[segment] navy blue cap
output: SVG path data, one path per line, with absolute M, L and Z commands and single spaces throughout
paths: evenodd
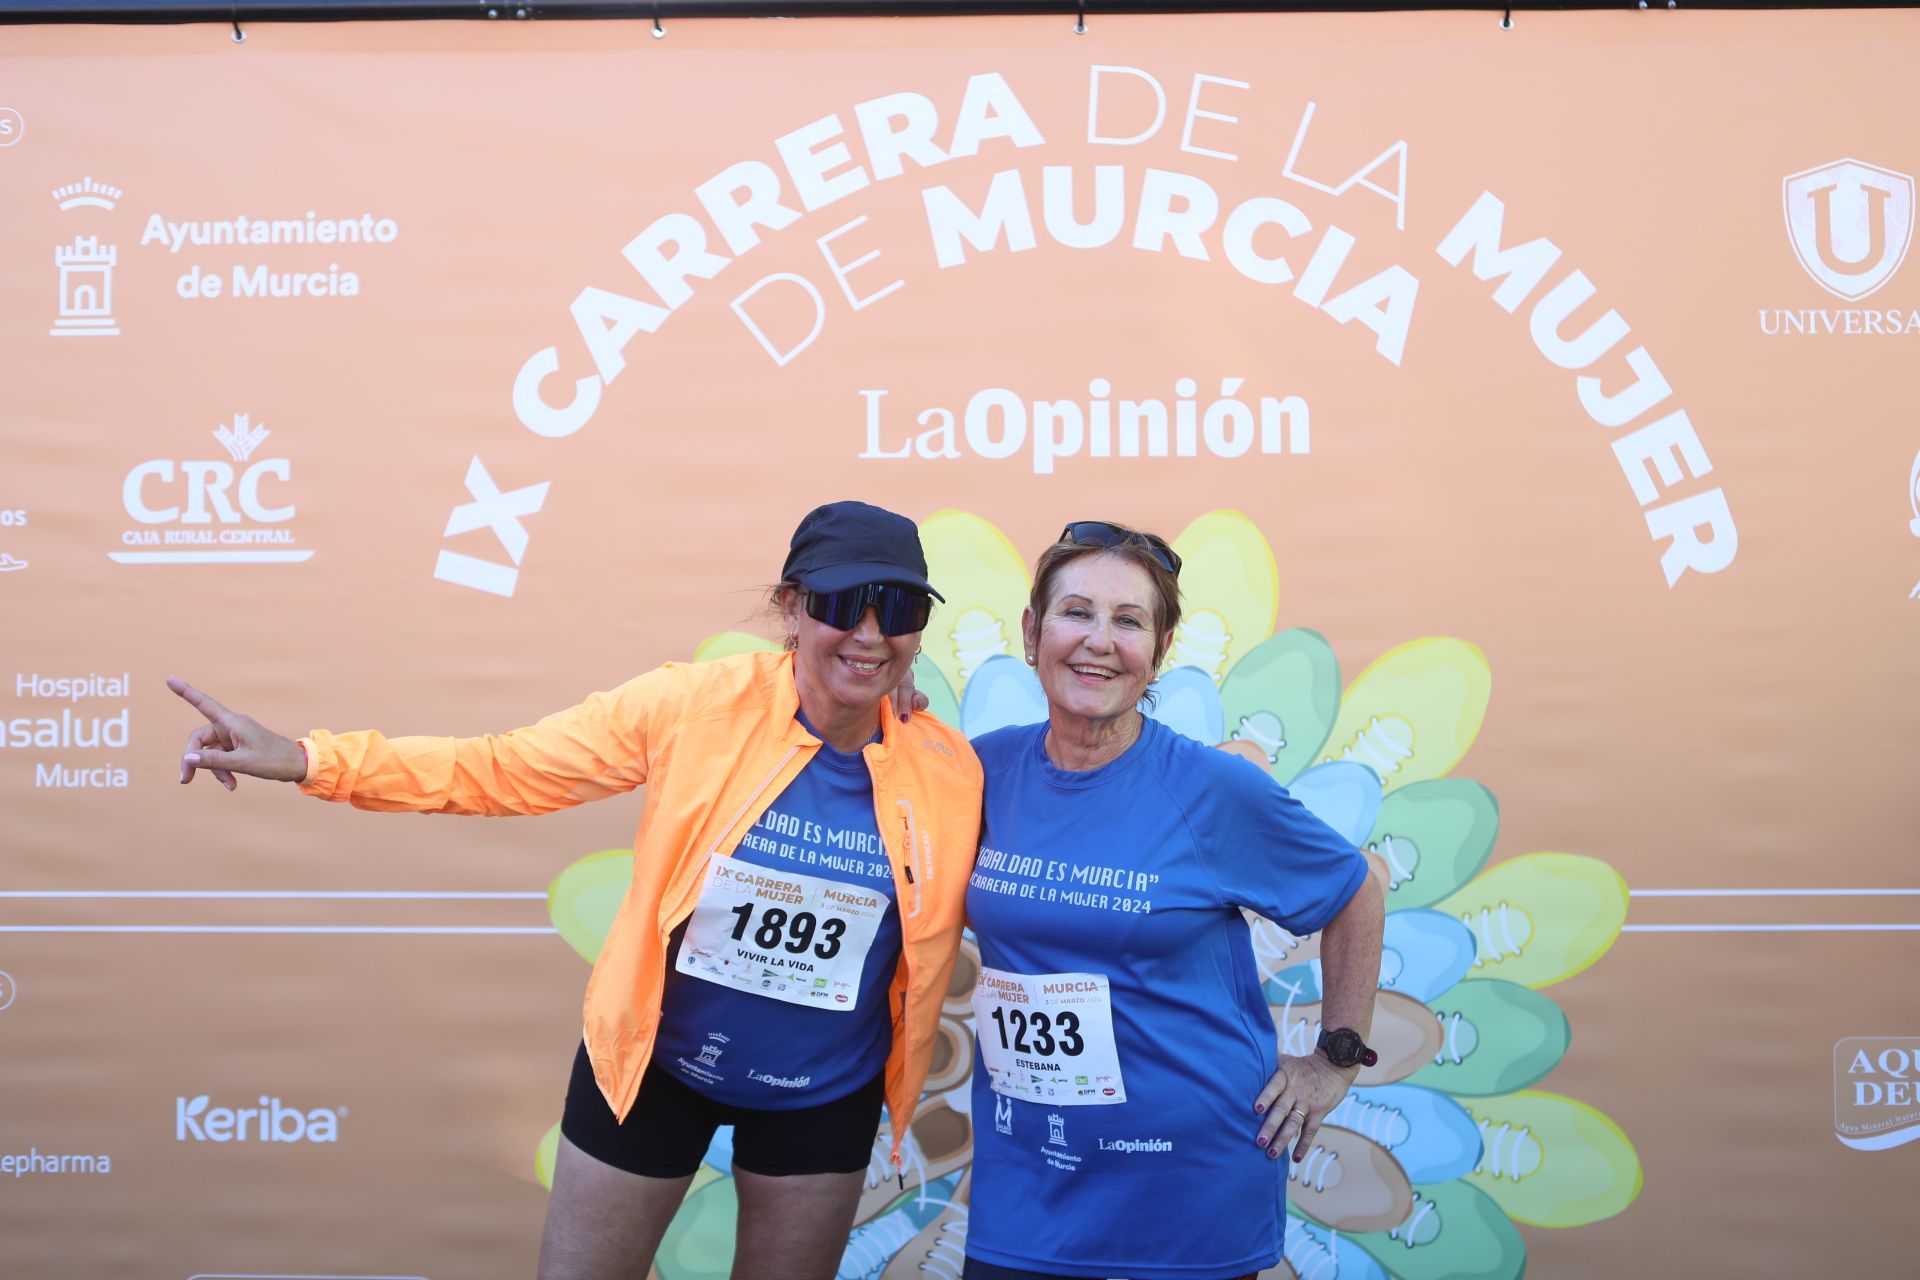
M 782 581 L 796 581 L 809 591 L 830 592 L 871 583 L 901 585 L 925 591 L 944 602 L 927 579 L 927 565 L 915 524 L 904 516 L 862 502 L 843 501 L 823 505 L 808 513 L 796 528 L 782 573 Z

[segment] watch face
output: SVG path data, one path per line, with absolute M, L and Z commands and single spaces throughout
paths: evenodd
M 1325 1035 L 1325 1051 L 1330 1061 L 1339 1066 L 1348 1066 L 1358 1061 L 1364 1044 L 1358 1033 L 1349 1028 L 1340 1028 Z

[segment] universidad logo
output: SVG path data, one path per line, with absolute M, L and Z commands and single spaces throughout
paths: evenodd
M 1571 1229 L 1622 1213 L 1639 1194 L 1643 1172 L 1631 1141 L 1611 1119 L 1582 1101 L 1538 1088 L 1570 1046 L 1569 1020 L 1544 989 L 1575 976 L 1604 956 L 1626 920 L 1627 884 L 1606 861 L 1565 852 L 1525 852 L 1488 867 L 1499 832 L 1499 804 L 1485 785 L 1454 773 L 1479 736 L 1493 677 L 1484 653 L 1464 639 L 1434 635 L 1398 644 L 1348 681 L 1327 638 L 1306 626 L 1279 627 L 1279 571 L 1267 539 L 1242 512 L 1202 513 L 1177 539 L 1187 609 L 1156 685 L 1155 719 L 1257 762 L 1319 817 L 1364 850 L 1387 891 L 1388 919 L 1372 1041 L 1381 1056 L 1324 1124 L 1309 1159 L 1289 1166 L 1287 1260 L 1297 1274 L 1321 1280 L 1515 1280 L 1526 1270 L 1526 1247 L 1515 1225 Z M 914 673 L 935 714 L 971 735 L 1046 718 L 1044 691 L 1019 655 L 1019 620 L 1031 588 L 1024 557 L 989 521 L 948 509 L 920 526 L 931 577 L 949 597 L 928 626 Z M 972 1051 L 968 996 L 979 961 L 970 940 L 964 947 L 927 1096 L 903 1144 L 905 1192 L 887 1169 L 883 1130 L 840 1280 L 921 1280 L 964 1250 L 972 1120 L 949 1105 L 947 1090 L 963 1089 Z M 663 1280 L 726 1280 L 737 1208 L 727 1142 L 716 1140 L 655 1264 Z M 1318 938 L 1297 938 L 1254 916 L 1249 921 L 1272 1018 L 1287 1053 L 1309 1052 L 1319 1031 Z M 549 887 L 549 916 L 564 939 L 589 962 L 597 955 L 632 874 L 630 849 L 595 852 L 565 868 Z M 728 631 L 699 645 L 696 661 L 776 647 L 763 637 Z M 549 1187 L 557 1125 L 539 1145 L 535 1170 Z
M 1912 241 L 1915 215 L 1915 179 L 1908 175 L 1848 158 L 1789 175 L 1783 181 L 1783 203 L 1789 239 L 1802 266 L 1821 287 L 1847 301 L 1858 301 L 1884 286 L 1900 268 Z

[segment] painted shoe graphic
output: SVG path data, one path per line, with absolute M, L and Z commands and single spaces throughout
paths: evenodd
M 1454 1182 L 1414 1186 L 1415 1207 L 1406 1220 L 1389 1231 L 1348 1236 L 1342 1245 L 1356 1245 L 1374 1257 L 1397 1280 L 1518 1280 L 1525 1272 L 1526 1250 L 1518 1231 L 1496 1203 L 1468 1183 Z
M 919 1103 L 901 1146 L 902 1166 L 897 1172 L 891 1164 L 891 1126 L 884 1121 L 875 1139 L 863 1191 L 856 1208 L 855 1223 L 863 1223 L 909 1199 L 921 1196 L 926 1186 L 968 1164 L 972 1150 L 970 1117 L 954 1109 L 944 1097 L 928 1096 Z
M 1517 984 L 1494 979 L 1466 979 L 1430 1002 L 1443 1037 L 1432 1060 L 1407 1079 L 1412 1083 L 1462 1096 L 1495 1096 L 1526 1088 L 1545 1076 L 1562 1059 L 1571 1038 L 1566 1016 L 1550 998 Z
M 1426 1003 L 1456 984 L 1473 967 L 1476 951 L 1475 935 L 1458 920 L 1441 911 L 1418 909 L 1390 913 L 1383 935 L 1384 944 L 1380 985 Z
M 1289 1205 L 1281 1264 L 1261 1273 L 1256 1280 L 1391 1280 L 1372 1256 L 1356 1246 L 1349 1245 L 1336 1233 L 1295 1213 Z
M 1385 1148 L 1350 1130 L 1323 1124 L 1305 1159 L 1296 1163 L 1284 1152 L 1289 1181 L 1288 1200 L 1304 1214 L 1335 1230 L 1362 1232 L 1384 1230 L 1405 1220 L 1412 1208 L 1412 1189 L 1402 1168 Z
M 29 568 L 29 562 L 15 558 L 10 554 L 0 553 L 0 573 L 20 571 Z
M 1430 906 L 1467 883 L 1481 869 L 1492 851 L 1499 825 L 1498 805 L 1492 793 L 1480 783 L 1461 778 L 1442 778 L 1406 785 L 1386 796 L 1365 848 L 1385 862 L 1389 875 L 1387 907 L 1390 911 Z
M 923 652 L 915 657 L 912 669 L 916 690 L 927 696 L 929 703 L 928 712 L 950 726 L 958 727 L 961 723 L 959 702 L 944 674 Z
M 1632 1204 L 1642 1185 L 1642 1169 L 1634 1148 L 1619 1127 L 1603 1113 L 1575 1099 L 1544 1092 L 1525 1092 L 1470 1101 L 1466 1104 L 1478 1121 L 1484 1153 L 1468 1181 L 1489 1195 L 1509 1217 L 1529 1225 L 1558 1228 L 1579 1226 L 1618 1214 Z
M 1348 761 L 1335 761 L 1317 765 L 1302 772 L 1286 785 L 1289 793 L 1319 819 L 1355 846 L 1360 845 L 1374 828 L 1383 801 L 1380 778 L 1369 767 Z
M 564 940 L 589 964 L 596 960 L 625 895 L 632 875 L 633 856 L 632 849 L 609 849 L 590 854 L 565 867 L 548 886 L 549 919 Z
M 972 1017 L 972 993 L 978 981 L 981 965 L 978 943 L 969 931 L 963 934 L 943 1004 L 943 1013 L 947 1018 L 968 1019 Z
M 1363 1068 L 1356 1077 L 1357 1085 L 1370 1086 L 1393 1083 L 1429 1067 L 1442 1045 L 1441 1025 L 1433 1012 L 1418 1001 L 1395 992 L 1381 991 L 1377 996 L 1369 1043 L 1380 1059 L 1374 1066 Z M 1289 992 L 1289 999 L 1268 1008 L 1279 1036 L 1280 1053 L 1301 1057 L 1313 1051 L 1320 1027 L 1320 1003 L 1297 1001 Z
M 1328 642 L 1317 632 L 1295 627 L 1260 641 L 1233 665 L 1220 687 L 1223 713 L 1229 737 L 1255 745 L 1266 757 L 1268 768 L 1277 781 L 1287 783 L 1316 759 L 1337 716 L 1341 690 L 1338 662 Z
M 985 658 L 974 674 L 961 696 L 959 724 L 970 738 L 1008 726 L 1034 724 L 1047 719 L 1047 701 L 1037 676 L 1021 659 L 1003 655 Z
M 729 1280 L 734 1255 L 738 1206 L 735 1181 L 703 1165 L 696 1170 L 687 1194 L 663 1238 L 656 1255 L 655 1268 L 663 1280 Z
M 1212 677 L 1197 667 L 1185 666 L 1163 671 L 1153 686 L 1155 696 L 1153 708 L 1145 709 L 1147 715 L 1174 730 L 1206 745 L 1220 743 L 1225 736 L 1224 719 L 1219 691 Z
M 1459 762 L 1478 735 L 1490 693 L 1491 673 L 1484 655 L 1475 645 L 1450 637 L 1429 637 L 1405 643 L 1386 653 L 1360 674 L 1349 688 L 1323 750 L 1323 759 L 1350 759 L 1374 769 L 1387 791 L 1446 774 Z
M 1319 955 L 1319 938 L 1317 934 L 1303 938 L 1292 934 L 1279 925 L 1255 913 L 1242 909 L 1250 928 L 1257 969 L 1263 983 L 1268 983 L 1283 971 L 1305 969 L 1317 962 Z M 1292 984 L 1293 993 L 1298 999 L 1318 1000 L 1317 966 L 1312 994 L 1305 994 L 1295 978 Z M 1283 987 L 1268 990 L 1269 1003 L 1285 1004 L 1288 992 Z
M 1420 1086 L 1403 1084 L 1352 1089 L 1326 1118 L 1325 1123 L 1356 1131 L 1389 1151 L 1413 1183 L 1443 1182 L 1466 1176 L 1479 1164 L 1481 1156 L 1481 1128 L 1471 1112 L 1452 1097 Z
M 1439 911 L 1421 909 L 1388 914 L 1385 922 L 1379 986 L 1411 997 L 1424 1003 L 1455 985 L 1474 964 L 1474 936 L 1459 920 Z M 1301 957 L 1275 973 L 1265 986 L 1269 1003 L 1284 1002 L 1289 991 L 1302 1000 L 1317 1000 L 1323 997 L 1317 935 L 1296 949 Z
M 1625 921 L 1629 896 L 1627 883 L 1610 865 L 1597 859 L 1562 853 L 1534 853 L 1502 863 L 1436 904 L 1436 909 L 1458 916 L 1477 936 L 1476 976 L 1496 977 L 1538 988 L 1561 981 L 1589 967 L 1613 945 Z
M 960 1280 L 964 1265 L 969 1212 L 970 1168 L 961 1177 L 951 1195 L 943 1198 L 930 1194 L 924 1203 L 940 1210 L 896 1253 L 879 1280 Z
M 744 653 L 763 652 L 778 652 L 780 647 L 764 637 L 745 632 L 729 631 L 710 635 L 696 647 L 693 662 L 710 662 Z
M 1019 552 L 997 528 L 971 513 L 949 509 L 934 513 L 919 526 L 930 578 L 945 597 L 923 635 L 924 655 L 943 673 L 949 687 L 964 697 L 971 679 L 989 658 L 1009 655 L 1024 669 L 1020 620 L 1028 602 L 1030 584 L 1026 564 Z
M 1277 568 L 1265 536 L 1242 512 L 1224 509 L 1209 512 L 1195 519 L 1171 544 L 1182 558 L 1181 585 L 1185 604 L 1168 651 L 1164 670 L 1187 666 L 1197 667 L 1211 680 L 1219 682 L 1248 651 L 1271 634 L 1277 614 L 1279 588 Z
M 536 1147 L 534 1165 L 536 1181 L 544 1188 L 552 1191 L 554 1166 L 557 1158 L 557 1148 L 560 1135 L 560 1122 L 555 1122 L 552 1126 L 541 1138 Z
M 942 1017 L 937 1027 L 933 1056 L 924 1088 L 927 1093 L 939 1093 L 954 1088 L 967 1078 L 972 1068 L 974 1049 L 974 1036 L 967 1023 L 951 1015 Z

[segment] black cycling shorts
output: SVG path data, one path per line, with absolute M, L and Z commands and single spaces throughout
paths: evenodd
M 624 1123 L 619 1123 L 596 1084 L 584 1043 L 576 1052 L 560 1130 L 573 1145 L 599 1161 L 634 1174 L 660 1178 L 682 1178 L 696 1172 L 719 1126 L 734 1125 L 734 1167 L 767 1177 L 863 1171 L 869 1167 L 884 1097 L 884 1071 L 852 1094 L 816 1106 L 787 1110 L 763 1110 L 729 1105 L 707 1098 L 655 1063 L 648 1066 L 634 1104 Z

